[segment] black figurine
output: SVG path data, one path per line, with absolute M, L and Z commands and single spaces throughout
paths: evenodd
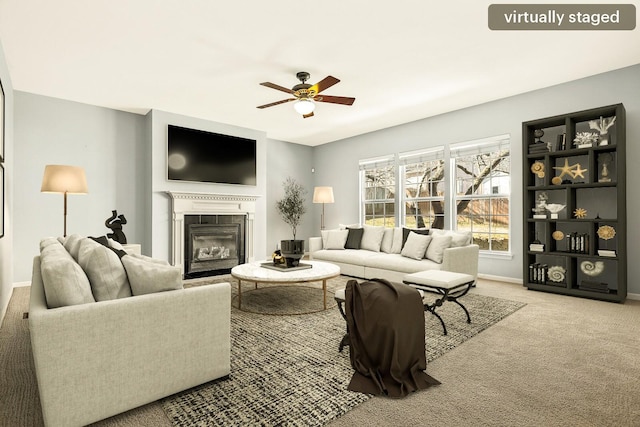
M 105 222 L 105 226 L 113 231 L 113 233 L 107 234 L 107 237 L 112 239 L 117 242 L 121 244 L 127 244 L 127 239 L 125 235 L 122 230 L 122 225 L 126 224 L 127 221 L 124 215 L 118 215 L 117 210 L 113 210 L 111 216 Z

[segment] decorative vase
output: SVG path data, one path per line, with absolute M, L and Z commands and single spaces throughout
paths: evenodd
M 281 240 L 281 252 L 285 259 L 287 267 L 295 267 L 299 265 L 299 260 L 303 257 L 304 253 L 304 240 Z
M 608 132 L 605 132 L 600 134 L 599 139 L 598 146 L 604 146 L 609 145 L 609 138 Z

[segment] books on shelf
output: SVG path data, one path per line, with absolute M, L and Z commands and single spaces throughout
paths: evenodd
M 598 254 L 599 256 L 608 257 L 616 257 L 617 255 L 615 250 L 609 250 L 600 249 L 598 250 Z
M 562 133 L 557 136 L 557 150 L 565 150 L 567 149 L 566 142 L 566 133 Z
M 544 244 L 532 243 L 529 246 L 529 250 L 532 252 L 544 252 Z
M 528 148 L 529 152 L 529 154 L 532 154 L 545 153 L 550 151 L 548 145 L 545 143 L 533 143 L 535 144 L 530 144 Z
M 534 263 L 529 265 L 529 282 L 533 283 L 537 283 L 544 284 L 547 280 L 548 268 L 547 264 Z

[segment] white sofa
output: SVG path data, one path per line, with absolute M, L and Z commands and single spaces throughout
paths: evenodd
M 160 292 L 95 302 L 81 303 L 48 309 L 47 299 L 51 291 L 46 294 L 40 255 L 34 259 L 29 314 L 29 324 L 33 355 L 44 421 L 47 426 L 81 426 L 100 420 L 218 378 L 228 376 L 230 371 L 230 283 L 225 283 Z
M 417 259 L 402 255 L 401 236 L 403 232 L 402 228 L 397 227 L 384 229 L 383 237 L 376 246 L 378 239 L 368 239 L 367 249 L 347 249 L 341 248 L 339 242 L 331 245 L 329 234 L 336 230 L 323 231 L 323 237 L 313 237 L 309 239 L 309 255 L 311 259 L 330 262 L 339 266 L 342 274 L 367 279 L 380 278 L 401 283 L 405 274 L 435 269 L 469 274 L 477 279 L 478 269 L 479 245 L 470 244 L 472 236 L 462 237 L 467 234 L 444 230 L 437 230 L 436 234 L 453 236 L 454 247 L 443 248 L 441 258 L 435 258 L 438 262 L 425 258 Z M 377 228 L 364 226 L 363 244 L 367 236 L 367 231 Z

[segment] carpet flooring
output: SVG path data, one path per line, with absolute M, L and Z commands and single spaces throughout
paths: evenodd
M 427 372 L 443 384 L 402 399 L 371 398 L 329 423 L 329 427 L 423 425 L 445 427 L 473 426 L 556 427 L 640 427 L 640 339 L 637 326 L 640 322 L 640 300 L 627 299 L 624 305 L 526 290 L 522 285 L 481 279 L 471 293 L 526 303 L 524 307 L 486 330 L 429 363 Z M 29 288 L 15 288 L 0 330 L 0 426 L 43 426 L 29 342 L 28 321 L 21 317 L 28 310 Z M 159 400 L 97 423 L 94 427 L 172 427 Z
M 347 391 L 347 386 L 353 373 L 349 360 L 348 350 L 338 353 L 337 346 L 345 332 L 345 323 L 336 308 L 320 312 L 297 316 L 283 315 L 278 316 L 259 314 L 239 310 L 233 306 L 231 317 L 231 378 L 209 383 L 163 400 L 162 406 L 174 426 L 284 425 L 295 426 L 321 426 L 339 417 L 357 405 L 369 399 L 369 395 Z M 448 335 L 444 337 L 440 324 L 433 315 L 425 313 L 427 360 L 433 360 L 522 307 L 522 303 L 484 296 L 467 295 L 462 300 L 472 314 L 472 323 L 468 324 L 462 308 L 448 302 L 438 310 L 447 323 Z M 307 286 L 277 286 L 261 285 L 250 304 L 254 307 L 263 305 L 279 312 L 284 308 L 277 303 L 279 297 L 283 303 L 299 302 L 301 311 L 306 312 L 323 300 L 320 288 L 312 296 Z M 346 278 L 336 278 L 328 284 L 331 297 L 335 288 L 346 284 Z M 248 303 L 243 290 L 243 307 Z

